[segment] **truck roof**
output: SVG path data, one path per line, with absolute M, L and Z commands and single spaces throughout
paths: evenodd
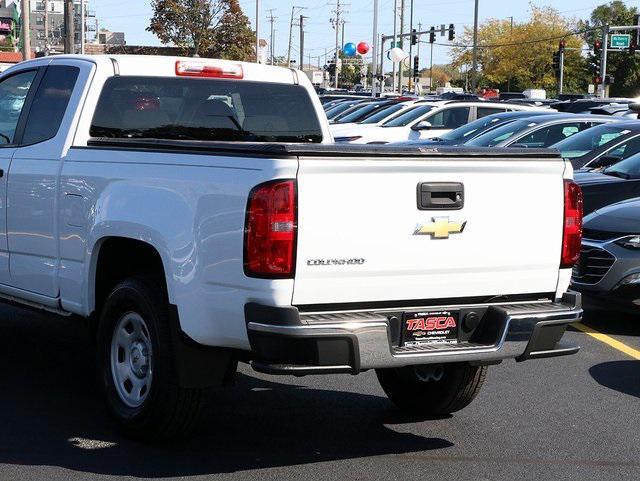
M 241 75 L 238 79 L 253 81 L 294 84 L 306 82 L 306 76 L 297 70 L 281 67 L 229 60 L 194 57 L 162 56 L 151 55 L 57 55 L 29 60 L 7 69 L 11 71 L 30 63 L 37 64 L 44 64 L 59 62 L 69 59 L 86 61 L 96 64 L 99 69 L 107 69 L 114 72 L 114 75 L 131 76 L 176 76 L 176 67 L 178 63 L 185 65 L 204 65 L 214 67 L 223 67 L 236 69 L 240 68 Z M 194 78 L 198 75 L 188 75 Z

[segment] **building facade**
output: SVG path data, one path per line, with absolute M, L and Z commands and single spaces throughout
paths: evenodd
M 65 28 L 64 23 L 64 0 L 30 0 L 30 23 L 32 47 L 36 52 L 45 52 L 56 53 L 64 51 Z M 94 23 L 90 20 L 96 16 L 88 10 L 88 0 L 74 0 L 75 37 L 76 51 L 79 52 L 82 40 L 82 30 L 84 26 L 85 42 L 88 34 L 95 30 Z

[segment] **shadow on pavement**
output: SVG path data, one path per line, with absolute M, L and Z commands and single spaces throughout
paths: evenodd
M 408 433 L 399 433 L 384 425 L 402 423 L 388 401 L 379 396 L 315 389 L 262 380 L 249 375 L 239 374 L 236 387 L 215 393 L 210 419 L 196 438 L 175 446 L 152 446 L 131 442 L 120 437 L 113 430 L 95 386 L 93 355 L 85 329 L 71 320 L 62 320 L 2 305 L 0 314 L 0 463 L 57 466 L 80 472 L 137 477 L 168 477 L 220 473 L 391 454 L 411 453 L 452 447 L 452 442 L 438 438 L 427 438 Z
M 583 323 L 605 334 L 617 335 L 640 336 L 640 307 L 637 315 L 612 310 L 612 311 L 597 310 L 585 308 Z
M 594 380 L 603 386 L 622 393 L 640 398 L 640 361 L 632 360 L 615 361 L 598 364 L 591 367 L 589 371 Z

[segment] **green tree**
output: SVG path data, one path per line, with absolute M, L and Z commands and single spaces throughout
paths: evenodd
M 607 62 L 607 73 L 614 76 L 615 82 L 610 88 L 610 96 L 637 96 L 640 90 L 640 60 L 637 55 L 633 56 L 628 52 L 609 51 Z M 602 37 L 602 31 L 599 27 L 606 25 L 618 26 L 627 25 L 632 25 L 634 17 L 638 12 L 637 7 L 628 7 L 624 2 L 617 0 L 605 5 L 600 5 L 592 11 L 589 19 L 579 24 L 580 29 L 586 30 L 583 36 L 589 47 L 593 46 L 595 40 Z M 593 60 L 592 53 L 589 61 Z M 592 78 L 594 72 L 590 72 Z
M 585 67 L 585 59 L 579 54 L 583 43 L 581 38 L 575 34 L 576 22 L 565 18 L 556 10 L 550 7 L 532 7 L 529 21 L 513 24 L 507 19 L 492 19 L 485 22 L 479 28 L 479 47 L 478 55 L 480 80 L 477 85 L 502 89 L 521 90 L 529 88 L 544 88 L 551 92 L 556 92 L 557 80 L 552 68 L 553 54 L 558 49 L 559 41 L 565 38 L 567 50 L 565 54 L 565 85 L 568 90 L 586 90 Z M 472 54 L 473 32 L 468 27 L 460 39 L 461 45 L 452 49 L 453 65 L 459 67 L 471 64 Z
M 248 20 L 242 11 L 237 0 L 152 0 L 152 6 L 154 13 L 147 30 L 154 33 L 163 44 L 173 44 L 181 48 L 190 49 L 194 56 L 205 54 L 209 54 L 229 59 L 244 60 L 254 56 L 253 47 L 255 36 L 250 29 Z

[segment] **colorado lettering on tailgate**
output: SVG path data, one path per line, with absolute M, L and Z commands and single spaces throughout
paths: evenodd
M 449 317 L 433 317 L 413 319 L 407 321 L 407 329 L 410 331 L 417 331 L 415 330 L 427 331 L 442 330 L 456 327 L 456 322 L 453 317 L 447 316 Z

